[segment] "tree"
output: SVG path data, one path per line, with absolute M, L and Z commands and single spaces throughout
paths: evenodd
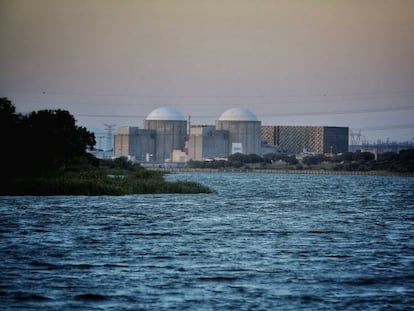
M 296 165 L 299 162 L 294 155 L 290 156 L 286 154 L 271 153 L 263 156 L 265 162 L 269 163 L 269 161 L 282 161 L 292 165 Z
M 264 161 L 262 157 L 256 154 L 250 154 L 249 153 L 248 158 L 249 163 L 262 163 Z
M 15 106 L 6 98 L 0 98 L 0 141 L 2 145 L 0 155 L 0 176 L 9 176 L 20 169 L 20 164 L 22 161 L 22 153 L 23 149 L 20 142 L 24 136 L 22 129 L 22 119 L 20 115 L 16 114 Z
M 38 174 L 44 172 L 49 172 L 58 169 L 77 157 L 86 157 L 86 149 L 95 146 L 95 138 L 93 133 L 89 132 L 86 128 L 76 126 L 76 121 L 72 115 L 67 111 L 63 110 L 43 110 L 31 113 L 27 116 L 23 116 L 16 114 L 14 105 L 5 98 L 0 99 L 0 137 L 2 142 L 5 147 L 0 162 L 1 176 L 16 176 L 30 174 Z
M 373 153 L 369 152 L 355 152 L 353 156 L 353 160 L 356 161 L 363 163 L 371 161 L 375 159 L 375 157 Z
M 27 147 L 31 150 L 36 150 L 32 155 L 32 159 L 40 168 L 47 169 L 52 169 L 57 168 L 72 158 L 85 155 L 86 149 L 94 146 L 95 142 L 94 134 L 87 131 L 86 128 L 76 126 L 76 121 L 72 115 L 67 111 L 63 110 L 42 110 L 37 112 L 32 112 L 25 120 L 24 124 L 27 135 Z
M 322 163 L 322 162 L 327 160 L 327 158 L 323 155 L 315 155 L 313 156 L 307 156 L 303 158 L 302 162 L 306 165 L 316 165 Z
M 344 153 L 336 155 L 332 158 L 333 163 L 334 162 L 338 162 L 351 161 L 353 160 L 353 155 L 355 155 L 351 152 L 344 152 Z
M 242 153 L 234 153 L 228 157 L 228 161 L 230 162 L 234 162 L 237 161 L 243 163 L 249 163 L 250 159 L 251 158 L 247 155 Z

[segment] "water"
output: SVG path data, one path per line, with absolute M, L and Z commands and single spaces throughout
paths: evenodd
M 140 195 L 117 197 L 0 197 L 0 305 L 2 310 L 307 310 L 406 310 L 414 307 L 414 178 L 366 176 L 343 176 L 181 173 L 169 175 L 168 179 L 192 180 L 199 181 L 217 190 L 217 194 L 187 195 Z

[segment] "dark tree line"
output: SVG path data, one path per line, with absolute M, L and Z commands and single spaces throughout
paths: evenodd
M 263 167 L 274 162 L 282 161 L 290 165 L 295 165 L 299 163 L 295 156 L 291 155 L 281 154 L 268 154 L 261 156 L 254 154 L 249 154 L 235 153 L 228 157 L 227 161 L 222 160 L 204 161 L 198 161 L 190 160 L 187 165 L 191 168 L 211 168 L 215 169 L 226 168 L 238 168 L 247 167 L 251 164 L 259 164 Z
M 306 165 L 318 165 L 323 162 L 335 165 L 333 169 L 337 170 L 356 171 L 382 170 L 400 172 L 414 172 L 414 149 L 409 149 L 407 150 L 402 150 L 398 153 L 390 152 L 377 155 L 379 159 L 375 159 L 374 153 L 366 152 L 347 152 L 337 155 L 332 158 L 328 158 L 323 155 L 316 155 L 303 158 L 302 162 Z
M 14 105 L 6 98 L 0 98 L 0 140 L 2 145 L 1 149 L 0 168 L 0 176 L 10 177 L 47 174 L 63 168 L 76 159 L 82 158 L 86 159 L 90 156 L 86 153 L 87 148 L 92 148 L 95 144 L 95 136 L 84 127 L 77 126 L 75 118 L 66 110 L 46 110 L 34 111 L 27 115 L 22 115 L 17 113 Z
M 374 154 L 367 152 L 346 152 L 332 157 L 327 157 L 322 154 L 310 155 L 303 158 L 301 162 L 293 155 L 271 153 L 261 156 L 253 154 L 248 155 L 239 153 L 234 154 L 229 156 L 227 161 L 222 160 L 206 161 L 196 161 L 190 160 L 187 165 L 191 168 L 210 168 L 214 169 L 229 168 L 249 168 L 250 165 L 259 163 L 261 167 L 269 167 L 272 163 L 281 162 L 285 163 L 295 169 L 302 169 L 303 165 L 308 168 L 318 168 L 323 167 L 327 169 L 346 171 L 358 171 L 381 170 L 400 172 L 414 172 L 414 148 L 407 150 L 403 150 L 398 153 L 388 153 L 380 154 L 376 161 Z

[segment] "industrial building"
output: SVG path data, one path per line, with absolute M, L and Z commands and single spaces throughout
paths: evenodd
M 114 155 L 120 155 L 130 157 L 137 161 L 143 162 L 144 161 L 148 162 L 153 160 L 153 157 L 155 153 L 156 143 L 156 134 L 155 130 L 148 130 L 140 129 L 137 127 L 122 127 L 118 129 L 116 136 L 114 134 Z
M 114 137 L 114 153 L 118 155 L 128 156 L 133 158 L 138 161 L 155 162 L 161 163 L 172 159 L 173 150 L 183 150 L 185 146 L 185 141 L 187 133 L 187 121 L 181 113 L 172 107 L 160 107 L 151 112 L 144 121 L 144 129 L 140 129 L 136 127 L 122 127 L 118 129 L 118 133 Z
M 163 162 L 167 159 L 171 159 L 173 150 L 183 150 L 185 145 L 185 141 L 187 133 L 187 122 L 183 115 L 177 110 L 171 107 L 161 107 L 151 112 L 144 121 L 145 130 L 154 130 L 156 134 L 154 156 L 155 154 L 154 160 L 158 162 Z
M 228 131 L 222 130 L 216 130 L 215 126 L 193 126 L 190 128 L 190 132 L 188 144 L 188 158 L 195 160 L 201 160 L 209 158 L 226 157 L 229 155 L 229 150 L 228 141 L 229 135 Z
M 348 151 L 349 139 L 349 127 L 335 127 L 313 126 L 262 126 L 261 131 L 261 136 L 262 140 L 271 145 L 275 145 L 280 148 L 280 152 L 292 154 L 297 154 L 304 151 L 314 153 L 340 153 Z
M 120 127 L 114 138 L 114 154 L 126 156 L 140 162 L 163 163 L 167 161 L 178 162 L 185 162 L 189 160 L 202 160 L 216 158 L 226 158 L 230 155 L 238 152 L 246 154 L 253 154 L 262 155 L 268 153 L 281 153 L 298 154 L 304 151 L 314 153 L 339 153 L 348 151 L 348 127 L 296 126 L 263 126 L 254 114 L 246 108 L 234 108 L 226 110 L 218 119 L 215 125 L 192 125 L 187 131 L 187 122 L 183 115 L 175 109 L 170 107 L 161 107 L 151 112 L 144 121 L 144 130 L 137 127 Z
M 261 140 L 261 123 L 252 112 L 245 108 L 233 108 L 225 111 L 219 118 L 216 123 L 216 130 L 226 130 L 229 134 L 227 143 L 231 154 L 238 152 L 246 154 L 260 154 Z
M 245 108 L 233 108 L 225 111 L 216 122 L 216 126 L 191 126 L 188 144 L 188 159 L 201 160 L 208 158 L 225 158 L 230 155 L 238 152 L 248 154 L 261 154 L 261 140 L 260 135 L 261 123 L 252 112 Z

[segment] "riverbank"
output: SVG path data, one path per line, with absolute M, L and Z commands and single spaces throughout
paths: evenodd
M 165 180 L 162 172 L 151 171 L 144 169 L 137 171 L 119 170 L 110 174 L 104 169 L 86 172 L 68 173 L 60 175 L 20 177 L 16 178 L 0 179 L 0 196 L 10 195 L 15 196 L 27 195 L 42 196 L 65 195 L 79 195 L 94 196 L 109 195 L 113 196 L 137 194 L 166 194 L 179 193 L 183 194 L 212 193 L 213 191 L 207 187 L 197 183 L 182 181 L 170 182 Z
M 197 172 L 220 173 L 252 173 L 275 174 L 296 174 L 319 175 L 357 175 L 380 176 L 393 176 L 410 177 L 414 177 L 414 172 L 408 172 L 404 173 L 400 172 L 382 171 L 336 171 L 316 169 L 288 170 L 288 169 L 225 169 L 213 169 L 205 168 L 207 169 L 195 168 L 149 168 L 149 170 L 165 172 L 169 173 L 188 172 Z

